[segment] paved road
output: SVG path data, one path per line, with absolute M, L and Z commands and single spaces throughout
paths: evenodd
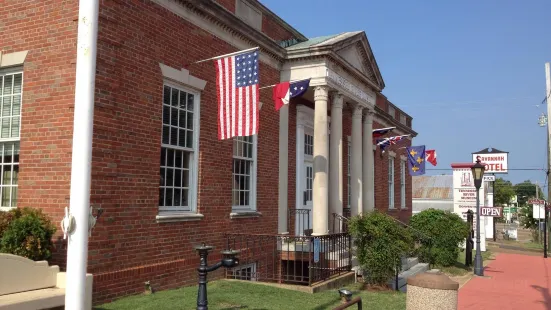
M 515 309 L 528 310 L 542 310 L 551 309 L 551 258 L 545 259 L 539 256 L 499 253 L 494 260 L 485 269 L 485 277 L 475 277 L 459 290 L 459 310 L 492 310 L 496 309 L 503 310 Z

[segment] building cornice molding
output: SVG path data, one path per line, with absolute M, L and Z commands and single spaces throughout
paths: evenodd
M 212 34 L 231 45 L 240 50 L 258 46 L 261 52 L 261 61 L 279 70 L 286 55 L 286 50 L 266 35 L 249 25 L 216 2 L 208 0 L 152 0 L 152 1 L 177 15 L 191 23 Z
M 393 118 L 386 112 L 378 106 L 375 106 L 375 112 L 376 112 L 374 120 L 379 123 L 383 124 L 385 127 L 389 127 L 393 126 L 404 134 L 410 134 L 412 138 L 417 136 L 418 133 L 412 129 L 406 126 Z

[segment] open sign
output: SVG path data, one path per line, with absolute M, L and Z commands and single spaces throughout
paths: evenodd
M 502 217 L 502 208 L 500 207 L 481 207 L 480 210 L 481 216 Z

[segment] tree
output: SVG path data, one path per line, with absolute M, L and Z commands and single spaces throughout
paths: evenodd
M 515 191 L 517 195 L 517 200 L 519 209 L 518 210 L 520 214 L 520 223 L 524 228 L 534 230 L 538 229 L 538 221 L 533 218 L 533 206 L 527 203 L 529 199 L 536 197 L 536 187 L 538 191 L 538 198 L 544 198 L 543 192 L 540 187 L 528 180 L 524 181 L 515 185 Z
M 527 201 L 531 198 L 535 198 L 536 196 L 536 185 L 534 184 L 529 180 L 525 180 L 524 182 L 516 184 L 515 186 L 515 190 L 516 194 L 518 197 L 518 202 L 519 206 L 521 206 L 526 205 Z M 543 190 L 542 192 L 541 187 L 538 187 L 538 197 L 541 199 L 545 198 L 544 197 Z
M 502 178 L 496 178 L 494 185 L 494 202 L 498 205 L 504 205 L 508 204 L 516 193 L 512 183 L 509 181 Z

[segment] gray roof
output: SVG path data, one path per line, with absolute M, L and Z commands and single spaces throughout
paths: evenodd
M 412 176 L 412 185 L 413 199 L 431 199 L 440 200 L 453 199 L 453 175 L 439 175 L 435 176 Z
M 331 45 L 332 44 L 345 39 L 362 32 L 363 31 L 356 31 L 354 32 L 345 32 L 338 34 L 310 38 L 306 41 L 287 47 L 287 50 L 292 50 L 312 47 L 317 46 Z

